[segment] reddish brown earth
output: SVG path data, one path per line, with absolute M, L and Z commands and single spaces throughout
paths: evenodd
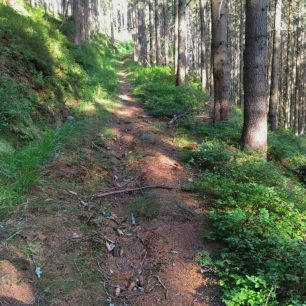
M 60 152 L 57 156 L 43 171 L 44 183 L 34 188 L 30 197 L 21 207 L 17 215 L 2 225 L 0 235 L 0 305 L 30 305 L 87 306 L 102 305 L 106 301 L 106 305 L 139 305 L 143 306 L 160 305 L 180 306 L 187 305 L 222 305 L 219 299 L 217 281 L 212 274 L 202 274 L 195 258 L 199 251 L 205 250 L 214 255 L 218 250 L 218 246 L 204 241 L 202 237 L 209 229 L 206 204 L 194 195 L 181 191 L 180 185 L 193 177 L 192 171 L 185 168 L 178 159 L 179 147 L 174 143 L 175 128 L 157 129 L 165 123 L 148 116 L 141 104 L 134 100 L 123 67 L 120 77 L 121 90 L 118 99 L 122 101 L 122 106 L 114 110 L 109 123 L 115 133 L 115 137 L 108 139 L 104 145 L 88 139 L 72 150 Z M 96 198 L 92 196 L 102 191 L 113 191 L 149 185 L 163 185 L 173 188 L 168 190 L 155 188 L 151 191 L 160 207 L 159 215 L 151 220 L 137 218 L 137 224 L 133 226 L 127 207 L 136 197 L 145 194 L 145 191 L 121 193 L 101 198 Z M 105 244 L 107 239 L 114 242 L 118 250 L 115 255 L 120 255 L 120 248 L 123 252 L 120 257 L 107 252 Z M 38 264 L 44 272 L 39 280 L 35 275 L 34 270 Z M 101 190 L 100 178 L 109 183 Z M 183 202 L 188 210 L 178 207 L 177 201 Z
M 106 267 L 112 273 L 109 273 L 112 285 L 121 289 L 117 301 L 132 305 L 220 305 L 216 280 L 212 277 L 202 275 L 195 259 L 198 252 L 204 250 L 211 252 L 216 251 L 216 246 L 204 244 L 202 236 L 208 228 L 205 205 L 195 197 L 180 190 L 181 184 L 188 181 L 194 175 L 178 161 L 179 148 L 174 145 L 172 129 L 160 132 L 154 132 L 154 139 L 147 141 L 141 140 L 143 134 L 150 130 L 152 124 L 157 125 L 161 124 L 157 119 L 147 118 L 146 113 L 139 103 L 135 101 L 131 93 L 131 88 L 126 79 L 126 75 L 121 73 L 121 92 L 120 96 L 124 103 L 122 107 L 116 110 L 112 125 L 116 131 L 116 137 L 110 145 L 114 151 L 123 156 L 133 152 L 142 152 L 143 157 L 129 164 L 130 169 L 134 176 L 141 178 L 141 185 L 164 185 L 173 187 L 172 190 L 159 189 L 155 192 L 162 206 L 161 216 L 152 221 L 140 220 L 138 225 L 133 227 L 124 222 L 122 226 L 129 235 L 117 236 L 110 225 L 107 237 L 121 245 L 125 253 L 120 257 L 108 256 Z M 131 200 L 132 196 L 122 195 L 112 199 L 114 207 L 113 211 L 118 217 L 127 218 L 126 207 Z M 183 202 L 202 216 L 196 219 L 186 211 L 176 205 L 177 200 Z M 140 277 L 144 292 L 132 288 Z M 120 172 L 116 175 L 120 178 Z

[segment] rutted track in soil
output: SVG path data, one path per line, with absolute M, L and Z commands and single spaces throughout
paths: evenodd
M 135 187 L 147 185 L 166 185 L 174 188 L 170 190 L 159 189 L 154 192 L 162 206 L 159 217 L 151 221 L 140 220 L 136 226 L 131 226 L 130 217 L 126 208 L 134 196 L 126 194 L 116 195 L 107 198 L 112 204 L 112 211 L 121 221 L 117 224 L 111 221 L 105 229 L 105 235 L 123 248 L 123 256 L 116 257 L 109 254 L 106 265 L 106 272 L 111 290 L 112 298 L 116 305 L 220 305 L 219 294 L 215 279 L 211 276 L 200 274 L 199 267 L 194 260 L 197 253 L 203 249 L 214 253 L 217 246 L 204 244 L 202 237 L 205 231 L 209 229 L 206 214 L 206 210 L 197 198 L 180 190 L 181 184 L 193 176 L 178 160 L 177 156 L 179 149 L 173 144 L 173 131 L 169 129 L 152 132 L 152 127 L 162 122 L 148 116 L 140 103 L 136 102 L 131 92 L 131 87 L 127 80 L 127 76 L 122 65 L 120 76 L 121 89 L 119 97 L 123 103 L 122 107 L 116 110 L 110 122 L 117 135 L 108 144 L 113 153 L 120 158 L 140 155 L 140 158 L 125 158 L 131 161 L 126 164 L 127 171 L 132 174 L 134 181 L 130 183 L 128 187 Z M 177 201 L 182 202 L 202 216 L 197 219 L 176 205 Z M 125 234 L 119 237 L 114 231 L 114 227 L 119 227 L 124 230 Z M 114 174 L 119 182 L 123 180 L 121 170 Z M 113 293 L 117 285 L 118 297 L 114 297 Z

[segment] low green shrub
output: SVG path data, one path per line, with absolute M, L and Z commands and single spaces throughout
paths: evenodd
M 198 86 L 193 83 L 188 83 L 186 86 L 180 87 L 175 86 L 175 79 L 173 75 L 173 70 L 169 67 L 157 66 L 147 67 L 143 67 L 127 61 L 127 64 L 130 72 L 132 72 L 131 80 L 135 86 L 134 93 L 141 98 L 145 105 L 152 115 L 159 117 L 171 117 L 176 114 L 182 113 L 192 108 L 203 107 L 204 102 L 208 100 L 208 96 L 203 93 Z
M 220 259 L 215 261 L 216 266 L 224 294 L 224 300 L 227 305 L 261 305 L 265 303 L 269 294 L 269 305 L 281 304 L 286 305 L 302 305 L 305 276 L 303 268 L 306 258 L 306 246 L 304 242 L 306 229 L 304 215 L 300 208 L 306 208 L 306 192 L 299 182 L 282 172 L 276 165 L 259 157 L 244 153 L 219 141 L 210 141 L 202 144 L 196 152 L 189 152 L 190 162 L 201 169 L 198 180 L 189 185 L 187 189 L 197 192 L 214 201 L 214 208 L 209 215 L 212 222 L 212 231 L 207 235 L 207 239 L 220 240 L 224 245 Z

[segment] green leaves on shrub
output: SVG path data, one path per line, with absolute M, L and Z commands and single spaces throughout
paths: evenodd
M 143 67 L 130 63 L 129 68 L 133 73 L 132 81 L 135 86 L 134 93 L 139 96 L 140 96 L 145 105 L 152 115 L 159 117 L 171 117 L 176 114 L 181 113 L 189 109 L 196 107 L 203 106 L 204 102 L 208 100 L 208 96 L 206 95 L 198 88 L 193 84 L 189 84 L 183 87 L 179 87 L 175 86 L 175 81 L 171 67 L 152 66 L 154 67 Z
M 220 140 L 209 140 L 200 145 L 196 151 L 185 152 L 182 158 L 200 170 L 198 180 L 186 187 L 190 190 L 195 191 L 213 202 L 214 208 L 209 215 L 212 222 L 212 230 L 206 237 L 210 239 L 222 241 L 224 247 L 221 253 L 221 258 L 214 261 L 223 290 L 225 305 L 264 305 L 269 295 L 268 305 L 302 305 L 303 296 L 305 292 L 305 279 L 306 250 L 305 240 L 306 226 L 304 212 L 306 205 L 306 191 L 296 179 L 289 176 L 274 163 L 253 155 L 244 153 Z

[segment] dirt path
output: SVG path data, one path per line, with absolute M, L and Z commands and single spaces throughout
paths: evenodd
M 40 180 L 12 218 L 0 224 L 0 305 L 83 306 L 109 305 L 139 305 L 143 306 L 158 305 L 220 305 L 219 294 L 215 279 L 209 274 L 202 275 L 194 257 L 203 249 L 213 254 L 218 248 L 203 242 L 202 236 L 208 229 L 205 205 L 195 197 L 180 190 L 181 184 L 191 179 L 193 175 L 177 160 L 179 149 L 173 142 L 174 130 L 166 128 L 164 122 L 148 117 L 141 104 L 134 101 L 123 65 L 120 76 L 121 91 L 118 98 L 122 104 L 117 108 L 107 109 L 103 103 L 97 106 L 102 111 L 112 113 L 108 122 L 102 122 L 100 117 L 88 118 L 76 122 L 76 130 L 68 137 L 53 160 L 42 169 Z M 103 198 L 91 197 L 103 188 L 108 191 L 156 184 L 171 186 L 172 190 L 156 189 L 144 192 L 123 193 Z M 138 200 L 140 216 L 136 215 L 136 225 L 131 224 L 131 215 L 127 208 Z M 115 242 L 116 248 L 109 254 L 106 249 L 106 240 Z M 41 277 L 37 276 L 36 268 L 42 269 Z M 108 100 L 109 105 L 114 105 L 116 101 Z M 112 133 L 106 129 L 111 126 Z
M 136 226 L 129 225 L 130 220 L 126 220 L 129 215 L 126 208 L 136 195 L 117 195 L 107 199 L 112 201 L 113 212 L 119 219 L 126 221 L 118 226 L 125 232 L 120 238 L 114 232 L 112 223 L 107 233 L 107 237 L 122 247 L 123 255 L 119 257 L 109 255 L 106 265 L 113 287 L 118 286 L 116 304 L 143 305 L 219 305 L 218 292 L 215 278 L 202 275 L 198 266 L 195 261 L 195 257 L 199 251 L 206 250 L 213 253 L 216 248 L 212 245 L 205 245 L 202 238 L 204 233 L 208 228 L 207 221 L 205 208 L 195 197 L 180 190 L 181 184 L 192 179 L 192 173 L 184 168 L 177 158 L 179 149 L 173 143 L 173 131 L 166 129 L 160 131 L 157 127 L 163 126 L 163 122 L 148 116 L 140 104 L 135 101 L 131 93 L 131 87 L 127 80 L 126 72 L 121 68 L 120 82 L 121 88 L 119 97 L 123 100 L 123 106 L 116 110 L 111 123 L 117 135 L 109 145 L 119 158 L 126 156 L 126 168 L 131 173 L 134 180 L 129 186 L 136 187 L 140 185 L 166 185 L 175 188 L 171 190 L 158 189 L 153 192 L 161 206 L 160 214 L 157 218 L 150 221 L 141 218 Z M 118 171 L 115 176 L 121 181 L 122 172 Z M 191 214 L 189 210 L 197 214 Z M 145 195 L 142 199 L 146 201 Z

